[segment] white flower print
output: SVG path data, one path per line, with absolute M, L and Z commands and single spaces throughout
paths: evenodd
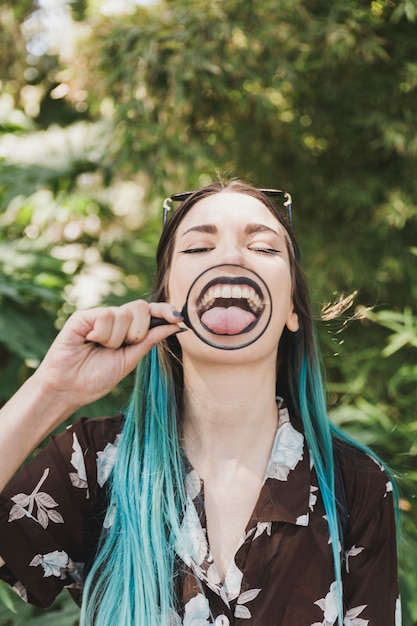
M 395 619 L 395 626 L 402 626 L 402 617 L 401 602 L 400 598 L 397 598 L 396 604 Z
M 206 626 L 210 624 L 209 618 L 210 614 L 210 607 L 207 598 L 202 594 L 198 594 L 186 603 L 183 624 L 183 626 Z
M 365 620 L 358 617 L 361 612 L 365 609 L 367 605 L 363 605 L 351 609 L 346 612 L 343 623 L 344 626 L 366 626 L 369 624 L 369 620 Z
M 23 601 L 28 602 L 28 597 L 26 588 L 23 585 L 20 581 L 17 581 L 12 588 L 21 598 Z
M 182 621 L 179 615 L 172 609 L 170 609 L 169 622 L 169 626 L 180 626 L 182 625 Z
M 44 577 L 54 576 L 61 579 L 65 579 L 67 574 L 75 571 L 75 566 L 65 551 L 55 551 L 43 555 L 37 554 L 32 560 L 29 565 L 32 566 L 37 566 L 41 565 L 44 571 Z
M 71 465 L 78 471 L 74 472 L 70 472 L 69 475 L 72 485 L 77 488 L 81 488 L 86 489 L 86 497 L 88 500 L 89 496 L 88 485 L 86 471 L 83 454 L 83 452 L 78 440 L 77 435 L 73 432 L 73 453 L 71 457 Z
M 289 422 L 285 422 L 278 429 L 270 461 L 267 469 L 265 478 L 274 478 L 283 481 L 287 481 L 290 470 L 294 470 L 299 461 L 303 458 L 303 447 L 304 439 L 303 435 L 295 430 Z
M 222 586 L 219 591 L 220 598 L 222 599 L 225 605 L 229 606 L 229 603 L 225 587 L 223 586 Z
M 384 499 L 388 494 L 389 493 L 393 491 L 393 486 L 391 481 L 388 481 L 386 484 L 386 491 L 384 495 Z
M 354 557 L 361 553 L 364 549 L 364 547 L 358 547 L 354 546 L 348 550 L 347 550 L 345 554 L 346 558 L 346 572 L 349 573 L 349 559 L 350 557 Z
M 49 468 L 46 468 L 40 480 L 31 494 L 19 493 L 11 498 L 15 505 L 11 508 L 8 521 L 11 522 L 22 518 L 25 516 L 29 517 L 39 523 L 43 528 L 47 528 L 49 521 L 56 523 L 63 523 L 64 521 L 60 513 L 52 509 L 59 505 L 48 493 L 39 490 L 49 474 Z M 37 517 L 33 514 L 35 505 L 37 508 Z
M 277 404 L 279 419 L 279 426 L 283 425 L 282 424 L 290 422 L 290 419 L 289 412 L 286 406 L 283 398 L 279 396 L 277 396 L 276 401 L 277 399 Z
M 252 616 L 250 610 L 246 607 L 242 605 L 237 605 L 235 609 L 235 614 L 234 612 L 235 617 L 242 619 L 250 619 Z
M 187 494 L 191 500 L 194 500 L 201 490 L 201 482 L 199 477 L 196 471 L 192 469 L 187 475 L 185 481 L 185 485 Z
M 310 487 L 309 506 L 309 507 L 312 512 L 314 509 L 314 507 L 317 501 L 317 497 L 315 494 L 316 490 L 317 492 L 319 488 L 312 485 Z
M 309 522 L 309 513 L 298 516 L 295 523 L 297 525 L 305 527 L 308 526 Z
M 209 587 L 213 589 L 217 589 L 221 583 L 221 578 L 217 568 L 215 564 L 213 562 L 208 568 L 206 574 Z
M 214 624 L 210 619 L 210 609 L 208 601 L 204 595 L 200 593 L 187 602 L 185 606 L 184 620 L 182 621 L 183 626 L 208 626 L 212 624 L 215 626 L 230 626 L 229 619 L 224 615 L 220 615 L 215 619 Z M 174 622 L 175 626 L 176 626 L 176 622 Z
M 332 626 L 337 623 L 338 615 L 338 600 L 337 583 L 335 580 L 331 585 L 328 594 L 323 598 L 314 603 L 322 609 L 324 618 L 322 622 L 316 622 L 310 626 Z M 368 605 L 363 605 L 351 608 L 346 612 L 343 622 L 344 626 L 368 626 L 369 621 L 358 617 L 366 607 Z
M 84 573 L 85 563 L 76 563 L 70 562 L 74 568 L 73 570 L 71 566 L 67 571 L 73 582 L 65 586 L 66 589 L 76 589 L 81 590 L 83 587 Z
M 243 619 L 250 619 L 252 616 L 250 611 L 247 607 L 243 605 L 255 599 L 258 595 L 262 589 L 251 589 L 240 594 L 237 600 L 237 604 L 235 608 L 235 614 L 234 612 L 235 617 Z
M 243 576 L 243 572 L 238 568 L 234 560 L 230 564 L 226 573 L 224 584 L 224 590 L 226 594 L 228 601 L 232 600 L 237 597 L 240 593 Z
M 113 525 L 115 517 L 116 511 L 116 506 L 117 505 L 113 504 L 107 509 L 105 518 L 103 524 L 103 528 L 108 529 Z
M 382 473 L 383 471 L 384 473 L 385 469 L 384 466 L 372 455 L 368 454 L 366 455 L 378 466 Z
M 258 522 L 256 527 L 256 531 L 254 537 L 253 536 L 253 541 L 263 534 L 265 531 L 269 537 L 270 535 L 271 537 L 272 527 L 272 522 Z
M 324 617 L 323 621 L 312 624 L 312 626 L 333 626 L 337 620 L 338 614 L 338 604 L 337 583 L 336 581 L 331 584 L 329 591 L 325 597 L 316 601 L 315 604 L 323 611 Z
M 97 453 L 97 481 L 100 487 L 103 487 L 106 482 L 107 481 L 115 463 L 116 455 L 118 444 L 120 440 L 121 435 L 117 435 L 114 444 L 108 443 L 103 451 Z
M 190 566 L 192 561 L 200 566 L 208 552 L 208 547 L 205 534 L 203 530 L 194 505 L 192 501 L 188 500 L 185 514 L 181 526 L 181 539 L 177 541 L 175 549 L 177 553 L 186 564 Z

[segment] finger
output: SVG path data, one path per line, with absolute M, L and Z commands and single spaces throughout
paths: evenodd
M 183 319 L 182 313 L 174 308 L 171 304 L 159 302 L 151 302 L 150 305 L 150 312 L 152 317 L 164 319 L 172 324 L 176 324 L 180 323 Z
M 164 339 L 170 334 L 179 330 L 177 324 L 182 321 L 182 314 L 175 310 L 173 306 L 164 302 L 151 302 L 148 306 L 147 302 L 146 316 L 143 307 L 139 308 L 136 302 L 131 302 L 124 306 L 129 307 L 132 313 L 132 321 L 125 341 L 129 344 L 136 343 L 143 341 L 151 328 L 157 324 L 152 325 L 152 320 L 161 320 L 164 325 L 176 325 L 169 334 L 164 334 Z M 139 301 L 138 304 L 144 304 Z
M 128 308 L 118 307 L 108 307 L 94 310 L 93 327 L 91 331 L 87 334 L 86 339 L 88 341 L 97 343 L 108 348 L 119 348 L 124 342 L 132 320 L 132 313 Z
M 146 336 L 148 332 L 151 316 L 149 303 L 143 300 L 137 300 L 125 304 L 120 308 L 129 312 L 130 318 L 130 322 L 125 334 L 124 341 L 125 344 L 131 344 L 140 343 Z
M 170 336 L 187 329 L 180 328 L 178 325 L 170 324 L 164 326 L 160 326 L 149 330 L 144 339 L 139 343 L 126 344 L 123 348 L 125 355 L 126 373 L 132 371 L 139 361 L 156 345 Z
M 132 319 L 124 342 L 128 344 L 138 343 L 144 340 L 150 329 L 150 323 L 152 318 L 160 319 L 165 321 L 169 324 L 175 324 L 175 328 L 168 334 L 164 333 L 163 339 L 174 332 L 178 332 L 177 324 L 182 320 L 182 315 L 173 308 L 173 306 L 167 303 L 149 303 L 142 301 L 135 301 L 122 306 L 129 308 L 132 314 Z
M 92 309 L 82 313 L 89 320 L 90 328 L 85 337 L 87 341 L 96 343 L 108 348 L 116 349 L 125 345 L 140 343 L 145 339 L 149 331 L 151 315 L 168 321 L 168 328 L 171 323 L 174 327 L 161 335 L 151 335 L 151 343 L 155 337 L 157 342 L 178 331 L 177 323 L 182 320 L 181 314 L 176 311 L 172 305 L 165 303 L 149 303 L 144 300 L 136 300 L 117 307 L 111 307 Z

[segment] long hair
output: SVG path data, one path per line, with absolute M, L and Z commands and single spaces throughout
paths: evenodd
M 168 626 L 176 606 L 176 573 L 175 545 L 180 540 L 180 527 L 185 505 L 183 452 L 180 444 L 183 380 L 180 345 L 174 335 L 155 347 L 138 366 L 136 384 L 127 414 L 114 468 L 109 481 L 109 511 L 112 515 L 112 524 L 104 530 L 96 558 L 86 581 L 82 611 L 81 626 L 110 626 L 114 624 L 150 626 Z M 247 194 L 259 199 L 285 228 L 290 260 L 294 309 L 298 316 L 299 329 L 296 333 L 284 329 L 277 352 L 277 394 L 284 398 L 295 423 L 304 434 L 315 470 L 328 522 L 339 601 L 339 624 L 343 624 L 343 598 L 340 549 L 343 544 L 343 536 L 335 491 L 335 470 L 333 436 L 344 439 L 343 435 L 331 425 L 327 415 L 325 395 L 307 286 L 298 258 L 298 248 L 286 218 L 271 200 L 254 187 L 238 181 L 214 183 L 195 192 L 185 200 L 165 226 L 157 249 L 157 268 L 153 300 L 168 301 L 168 277 L 177 228 L 183 218 L 197 201 L 207 196 L 227 191 Z
M 180 522 L 183 515 L 184 491 L 184 466 L 177 428 L 177 409 L 173 400 L 174 395 L 172 378 L 160 362 L 155 348 L 145 357 L 137 370 L 135 385 L 117 452 L 117 459 L 109 481 L 109 505 L 99 548 L 85 585 L 80 624 L 108 626 L 115 624 L 152 626 L 170 623 L 170 614 L 175 605 L 174 586 L 175 546 L 180 537 Z

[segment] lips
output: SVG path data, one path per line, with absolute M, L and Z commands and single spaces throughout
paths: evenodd
M 254 328 L 261 316 L 264 309 L 263 295 L 258 285 L 249 279 L 238 277 L 219 277 L 212 280 L 207 284 L 198 298 L 196 304 L 197 312 L 202 325 L 208 332 L 219 335 L 233 335 L 248 332 Z

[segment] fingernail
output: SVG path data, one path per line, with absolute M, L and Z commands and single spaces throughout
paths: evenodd
M 178 318 L 179 319 L 183 319 L 183 317 L 182 313 L 176 310 L 174 310 L 173 313 L 174 317 Z
M 174 333 L 172 333 L 172 335 L 179 334 L 185 332 L 186 332 L 190 329 L 186 328 L 180 328 L 179 330 Z

